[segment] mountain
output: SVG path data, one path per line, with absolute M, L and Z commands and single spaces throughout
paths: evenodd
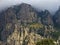
M 53 22 L 54 20 L 55 27 L 60 28 L 60 7 L 56 12 L 54 16 L 53 17 Z
M 42 23 L 45 25 L 53 25 L 53 22 L 51 14 L 48 10 L 45 10 L 40 12 Z
M 20 45 L 20 44 L 23 45 L 24 43 L 25 45 L 34 45 L 35 43 L 34 43 L 35 41 L 34 40 L 37 39 L 38 37 L 40 38 L 41 36 L 37 34 L 32 32 L 33 32 L 36 32 L 32 30 L 33 29 L 33 27 L 36 28 L 34 27 L 35 24 L 32 23 L 36 23 L 38 19 L 37 19 L 37 12 L 34 10 L 34 8 L 33 9 L 31 5 L 28 4 L 22 3 L 23 4 L 17 5 L 17 6 L 13 6 L 13 7 L 11 7 L 1 13 L 0 13 L 0 23 L 1 25 L 0 25 L 0 39 L 1 41 L 4 42 L 3 44 L 5 45 L 6 43 L 7 45 Z M 37 37 L 37 38 L 33 38 L 33 37 Z M 38 24 L 36 24 L 38 26 Z M 27 40 L 26 42 L 25 40 Z M 36 36 L 33 36 L 36 35 Z M 31 43 L 32 40 L 32 43 Z M 32 31 L 33 31 L 33 32 Z M 32 39 L 31 39 L 32 38 Z M 30 41 L 29 40 L 30 40 Z M 28 41 L 29 41 L 29 42 Z M 33 44 L 32 43 L 33 43 Z
M 31 6 L 31 5 L 24 3 L 23 3 L 19 5 L 16 5 L 7 9 L 6 10 L 1 12 L 0 15 L 0 36 L 1 44 L 4 45 L 36 45 L 37 41 L 40 41 L 41 39 L 48 38 L 53 38 L 54 40 L 55 36 L 54 38 L 52 37 L 54 34 L 52 36 L 52 32 L 56 32 L 56 30 L 54 30 L 54 26 L 56 21 L 54 21 L 59 19 L 55 19 L 55 14 L 53 17 L 48 10 L 37 12 L 39 11 L 35 10 L 36 9 Z M 56 15 L 57 16 L 60 14 Z M 59 14 L 59 11 L 58 12 Z

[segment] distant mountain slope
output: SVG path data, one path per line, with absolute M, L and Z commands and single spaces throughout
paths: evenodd
M 56 12 L 54 16 L 53 17 L 53 22 L 54 20 L 55 27 L 60 28 L 60 7 Z

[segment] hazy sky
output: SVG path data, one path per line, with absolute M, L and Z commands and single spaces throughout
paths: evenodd
M 56 11 L 60 5 L 60 0 L 0 0 L 0 9 L 2 9 L 6 7 L 10 7 L 9 6 L 18 4 L 23 3 L 28 3 L 35 7 L 39 9 L 47 9 L 51 11 Z

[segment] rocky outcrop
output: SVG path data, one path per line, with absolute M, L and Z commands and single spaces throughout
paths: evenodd
M 24 4 L 25 3 L 21 4 L 21 7 L 19 8 L 21 8 L 19 12 L 17 14 L 18 21 L 20 18 L 21 21 L 25 23 L 30 23 L 38 21 L 37 20 L 37 14 L 31 6 L 32 5 Z
M 30 28 L 26 27 L 21 26 L 19 29 L 18 26 L 19 25 L 15 24 L 15 28 L 13 33 L 12 34 L 8 36 L 7 41 L 7 45 L 35 45 L 38 39 L 40 40 L 41 38 L 41 36 L 37 34 L 36 34 L 33 32 L 29 33 L 29 29 Z
M 43 15 L 41 15 L 42 19 L 42 23 L 45 25 L 53 25 L 53 22 L 52 17 L 49 11 L 47 10 L 44 11 L 40 13 Z
M 1 42 L 2 45 L 36 45 L 36 42 L 42 39 L 43 37 L 42 37 L 45 34 L 45 37 L 46 35 L 49 35 L 48 33 L 50 33 L 55 30 L 53 30 L 53 20 L 52 20 L 52 17 L 49 11 L 47 10 L 39 12 L 35 10 L 31 5 L 23 3 L 21 5 L 13 6 L 13 7 L 11 7 L 1 13 L 0 13 L 0 39 L 2 42 Z M 56 16 L 57 19 L 54 18 L 55 19 L 54 21 L 56 22 L 56 20 L 59 20 L 57 21 L 58 24 L 60 24 L 58 23 L 60 21 L 59 19 L 60 19 L 59 17 L 60 17 L 59 14 L 60 14 L 60 12 L 58 11 L 58 16 Z M 47 26 L 45 27 L 45 26 Z M 38 34 L 38 33 L 40 33 Z M 44 33 L 42 34 L 42 33 Z M 41 35 L 43 35 L 41 36 Z M 47 33 L 47 34 L 46 34 Z M 41 34 L 41 35 L 40 34 Z M 3 44 L 2 43 L 3 43 Z
M 56 12 L 54 16 L 53 15 L 53 19 L 55 26 L 56 27 L 60 28 L 60 7 Z
M 40 35 L 37 34 L 37 33 L 34 33 L 35 31 L 33 31 L 33 28 L 32 29 L 30 29 L 31 27 L 30 27 L 30 24 L 32 24 L 32 23 L 38 23 L 39 22 L 40 23 L 40 18 L 39 19 L 37 19 L 37 12 L 34 10 L 34 8 L 33 9 L 31 5 L 28 4 L 25 4 L 25 3 L 22 4 L 20 5 L 8 8 L 8 9 L 1 13 L 0 16 L 2 16 L 0 17 L 1 19 L 0 20 L 1 22 L 0 24 L 1 24 L 0 29 L 1 29 L 1 33 L 0 32 L 1 40 L 5 43 L 7 43 L 5 45 L 7 44 L 7 45 L 35 45 L 36 42 L 37 40 L 36 40 L 41 38 Z M 1 27 L 1 26 L 3 26 Z M 2 14 L 2 15 L 1 14 Z M 2 18 L 1 17 L 2 17 Z M 39 21 L 38 21 L 39 20 Z M 37 25 L 38 26 L 38 25 Z M 33 31 L 33 32 L 32 32 Z

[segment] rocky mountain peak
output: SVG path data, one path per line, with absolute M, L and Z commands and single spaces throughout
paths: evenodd
M 20 5 L 20 9 L 18 13 L 17 14 L 17 19 L 19 19 L 20 21 L 20 18 L 22 22 L 36 22 L 37 18 L 37 14 L 32 6 L 28 4 L 23 3 Z
M 45 10 L 44 13 L 49 14 L 51 13 L 47 10 Z
M 25 42 L 26 39 L 27 38 L 27 40 L 29 40 L 29 38 L 31 38 L 31 37 L 29 37 L 29 35 L 28 34 L 31 34 L 29 32 L 30 31 L 30 25 L 28 26 L 28 24 L 33 23 L 33 22 L 35 23 L 35 22 L 37 22 L 37 14 L 36 12 L 31 5 L 23 3 L 17 6 L 11 7 L 6 10 L 4 12 L 2 12 L 4 14 L 0 15 L 0 16 L 2 16 L 2 18 L 0 17 L 1 18 L 0 21 L 1 21 L 1 26 L 0 27 L 1 30 L 0 30 L 1 33 L 0 34 L 1 38 L 0 38 L 2 41 L 7 43 L 7 45 L 14 45 L 15 44 L 15 45 L 20 45 L 22 43 L 22 45 L 23 45 L 23 43 L 25 44 L 24 42 Z M 34 39 L 32 39 L 34 43 L 34 39 L 36 39 L 34 38 Z M 29 38 L 27 38 L 28 36 Z M 31 31 L 32 34 L 32 31 Z M 5 22 L 3 23 L 3 22 Z M 17 37 L 19 37 L 17 38 Z M 13 41 L 11 42 L 11 41 Z M 2 15 L 3 15 L 3 16 Z M 35 34 L 35 33 L 34 33 Z M 24 42 L 23 42 L 24 41 Z M 27 44 L 26 44 L 27 45 Z
M 29 4 L 23 3 L 21 4 L 20 5 L 20 6 L 24 7 L 28 7 L 26 6 L 31 7 L 31 5 Z
M 60 6 L 59 9 L 58 9 L 53 17 L 53 22 L 54 20 L 55 26 L 56 26 L 60 28 Z
M 38 12 L 30 5 L 29 4 L 23 3 L 22 4 L 11 7 L 6 10 L 0 14 L 0 38 L 2 40 L 2 42 L 4 42 L 5 43 L 6 42 L 6 45 L 36 45 L 36 43 L 38 40 L 41 40 L 43 38 L 42 36 L 44 36 L 45 33 L 46 33 L 45 30 L 48 30 L 49 31 L 49 30 L 53 30 L 53 21 L 50 12 L 48 10 L 42 11 L 42 12 Z M 60 13 L 57 14 L 58 16 Z M 59 18 L 59 21 L 60 21 L 60 18 Z M 45 27 L 46 25 L 47 27 Z M 60 12 L 60 11 L 57 11 Z M 59 17 L 57 16 L 57 17 Z M 38 34 L 38 33 L 40 33 Z M 41 36 L 41 35 L 43 35 Z M 48 25 L 48 26 L 47 25 Z M 51 25 L 52 25 L 52 26 Z M 49 28 L 49 29 L 48 28 Z M 47 35 L 46 35 L 47 36 Z M 49 35 L 50 36 L 50 35 Z M 42 38 L 41 37 L 42 37 Z

